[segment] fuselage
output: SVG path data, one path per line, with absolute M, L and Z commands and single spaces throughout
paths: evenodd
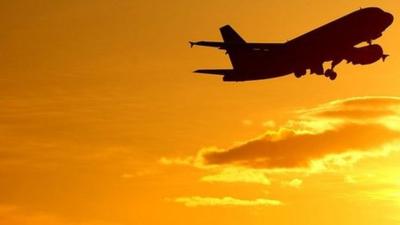
M 247 79 L 261 79 L 277 77 L 289 74 L 299 70 L 310 69 L 321 66 L 323 62 L 339 59 L 344 52 L 363 42 L 369 42 L 381 36 L 383 31 L 393 22 L 393 16 L 389 13 L 385 12 L 378 8 L 372 7 L 358 10 L 327 24 L 289 41 L 284 44 L 281 48 L 268 51 L 262 50 L 251 50 L 243 52 L 242 63 L 239 73 L 245 73 Z

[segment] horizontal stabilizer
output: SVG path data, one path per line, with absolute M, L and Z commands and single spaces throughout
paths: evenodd
M 231 69 L 200 69 L 193 72 L 198 73 L 209 74 L 220 75 L 227 75 L 232 74 L 233 70 Z
M 228 50 L 231 49 L 237 49 L 242 48 L 256 50 L 271 50 L 280 49 L 286 45 L 283 43 L 227 43 L 223 42 L 205 41 L 200 41 L 198 42 L 189 42 L 191 47 L 196 46 L 214 47 L 216 48 Z

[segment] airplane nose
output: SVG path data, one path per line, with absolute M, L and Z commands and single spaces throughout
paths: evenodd
M 389 13 L 385 13 L 385 21 L 387 25 L 388 26 L 392 24 L 394 19 L 393 15 Z

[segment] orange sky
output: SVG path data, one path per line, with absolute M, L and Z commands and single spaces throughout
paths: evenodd
M 370 1 L 252 1 L 140 1 L 50 1 L 17 0 L 0 2 L 0 73 L 0 224 L 17 225 L 79 225 L 216 224 L 349 225 L 400 224 L 400 179 L 398 163 L 400 159 L 400 55 L 400 26 L 397 22 L 400 6 L 396 0 Z M 191 72 L 199 68 L 230 68 L 229 59 L 223 52 L 207 48 L 189 48 L 188 40 L 221 40 L 218 28 L 229 23 L 249 42 L 283 42 L 357 9 L 368 6 L 377 6 L 395 15 L 395 22 L 376 43 L 381 44 L 389 57 L 387 61 L 365 66 L 355 66 L 343 63 L 337 67 L 338 77 L 334 82 L 320 76 L 306 76 L 298 80 L 292 75 L 278 79 L 239 83 L 224 83 L 216 76 L 197 76 Z

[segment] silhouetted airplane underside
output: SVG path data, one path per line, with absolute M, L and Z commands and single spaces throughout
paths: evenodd
M 284 43 L 248 43 L 235 32 L 231 26 L 227 25 L 220 28 L 224 42 L 206 41 L 190 42 L 191 47 L 196 45 L 200 46 L 215 47 L 226 51 L 230 58 L 233 69 L 201 69 L 193 72 L 206 74 L 223 75 L 223 81 L 244 81 L 264 79 L 279 77 L 293 73 L 298 78 L 306 74 L 309 68 L 311 74 L 324 75 L 332 80 L 336 78 L 337 74 L 334 70 L 335 66 L 344 60 L 355 65 L 359 64 L 364 65 L 373 63 L 381 59 L 384 61 L 387 56 L 380 45 L 372 44 L 372 40 L 379 38 L 384 30 L 393 23 L 393 16 L 389 13 L 385 12 L 379 8 L 372 7 L 358 10 L 312 31 Z M 331 67 L 325 70 L 323 67 L 323 62 L 331 62 Z M 354 47 L 363 42 L 369 43 L 362 47 Z

